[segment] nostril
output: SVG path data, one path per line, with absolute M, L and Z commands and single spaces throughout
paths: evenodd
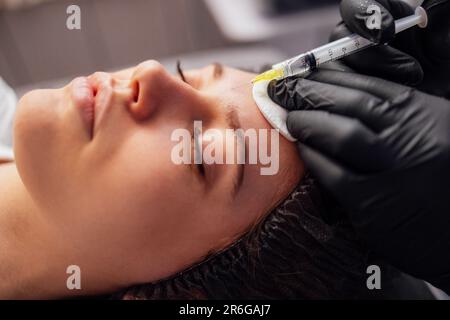
M 132 92 L 133 102 L 137 103 L 139 99 L 139 95 L 140 89 L 139 83 L 138 81 L 134 81 L 132 85 Z

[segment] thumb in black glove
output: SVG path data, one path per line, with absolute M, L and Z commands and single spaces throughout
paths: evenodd
M 311 75 L 308 79 L 292 78 L 272 82 L 269 87 L 269 94 L 275 102 L 293 111 L 288 114 L 287 125 L 290 133 L 299 140 L 300 154 L 309 170 L 319 181 L 345 208 L 354 227 L 376 251 L 402 270 L 428 281 L 450 292 L 450 101 L 418 91 L 408 87 L 376 78 L 351 73 L 327 70 L 321 70 Z
M 427 11 L 429 22 L 425 29 L 414 27 L 395 35 L 394 20 L 413 14 L 414 10 L 407 4 L 400 0 L 342 0 L 340 7 L 341 14 L 343 21 L 336 28 L 331 36 L 331 40 L 336 40 L 352 33 L 356 33 L 380 45 L 346 57 L 343 61 L 350 67 L 361 73 L 380 77 L 400 83 L 415 86 L 421 90 L 432 94 L 450 98 L 450 0 L 429 0 L 424 2 L 423 6 Z M 374 13 L 367 9 L 371 4 L 379 7 L 381 11 L 381 25 L 379 29 L 368 29 L 366 20 Z M 388 41 L 390 45 L 382 45 Z

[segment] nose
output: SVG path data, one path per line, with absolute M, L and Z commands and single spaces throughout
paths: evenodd
M 133 101 L 129 104 L 129 109 L 132 115 L 138 120 L 144 120 L 150 117 L 152 113 L 156 111 L 157 106 L 161 104 L 163 98 L 167 98 L 170 93 L 170 90 L 174 90 L 174 80 L 172 77 L 159 62 L 152 60 L 151 60 L 140 63 L 135 69 L 131 78 L 131 85 L 133 93 Z

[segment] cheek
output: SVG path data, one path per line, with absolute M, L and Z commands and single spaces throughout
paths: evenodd
M 192 259 L 193 250 L 198 247 L 198 236 L 206 225 L 203 220 L 199 221 L 199 213 L 204 205 L 199 184 L 187 165 L 175 165 L 170 157 L 173 144 L 156 132 L 147 131 L 137 132 L 123 143 L 111 159 L 92 174 L 93 183 L 86 194 L 86 209 L 82 217 L 77 216 L 82 222 L 81 229 L 85 234 L 84 239 L 92 239 L 92 243 L 120 243 L 116 250 L 123 250 L 122 256 L 140 253 L 136 261 L 143 261 L 143 255 L 159 262 L 166 261 L 167 257 L 184 257 L 179 261 L 168 261 L 168 265 L 163 268 L 176 267 L 183 261 Z M 150 266 L 146 265 L 142 272 L 147 273 Z M 80 197 L 76 207 L 80 208 Z M 195 241 L 196 245 L 191 244 Z
M 111 158 L 99 168 L 97 168 L 94 176 L 95 182 L 90 193 L 90 197 L 101 199 L 98 203 L 104 205 L 105 212 L 116 213 L 122 220 L 123 213 L 126 212 L 126 224 L 139 228 L 144 226 L 161 227 L 170 217 L 174 217 L 187 204 L 184 200 L 185 188 L 189 188 L 192 181 L 189 171 L 185 166 L 177 166 L 170 159 L 172 145 L 170 141 L 156 132 L 143 129 L 135 133 L 122 143 Z M 186 197 L 188 202 L 192 198 Z

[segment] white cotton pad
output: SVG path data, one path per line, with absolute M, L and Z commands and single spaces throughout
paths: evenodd
M 253 83 L 253 97 L 259 109 L 265 118 L 274 128 L 279 130 L 280 134 L 290 141 L 294 142 L 296 140 L 288 131 L 286 122 L 288 113 L 288 111 L 276 104 L 269 96 L 267 91 L 268 85 L 271 80 L 261 80 Z

